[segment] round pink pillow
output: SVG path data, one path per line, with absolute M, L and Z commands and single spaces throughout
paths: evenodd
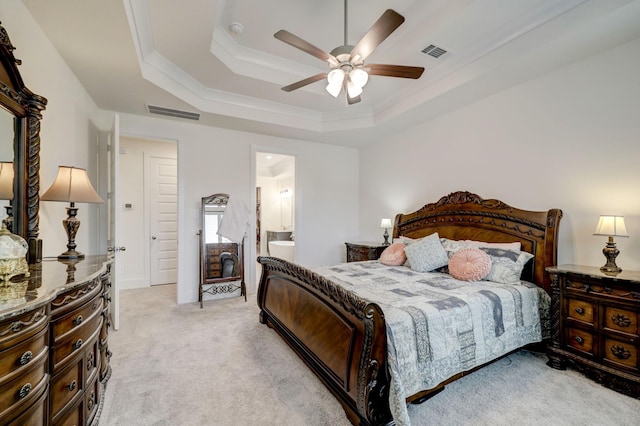
M 402 265 L 406 262 L 407 258 L 404 249 L 405 245 L 401 243 L 393 243 L 383 251 L 379 259 L 382 264 L 389 266 L 398 266 Z
M 491 260 L 490 256 L 479 248 L 466 248 L 460 250 L 453 254 L 449 260 L 448 266 L 449 274 L 458 280 L 469 281 L 480 281 L 488 275 L 491 270 Z

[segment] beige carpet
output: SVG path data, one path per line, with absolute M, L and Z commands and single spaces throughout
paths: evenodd
M 350 425 L 340 405 L 282 340 L 273 331 L 258 322 L 258 309 L 253 295 L 246 303 L 240 298 L 205 302 L 204 310 L 196 304 L 175 305 L 175 285 L 136 290 L 126 290 L 121 293 L 121 329 L 110 334 L 113 374 L 108 384 L 100 425 L 165 425 L 178 426 L 201 425 Z M 421 405 L 409 407 L 412 425 L 640 425 L 640 401 L 617 393 L 596 384 L 574 371 L 558 371 L 545 366 L 546 356 L 523 351 L 519 351 L 448 386 L 444 391 Z

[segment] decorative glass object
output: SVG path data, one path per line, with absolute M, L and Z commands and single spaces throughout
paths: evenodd
M 3 223 L 0 229 L 0 286 L 5 286 L 12 285 L 10 279 L 16 276 L 22 275 L 29 278 L 29 269 L 26 258 L 26 254 L 28 250 L 28 244 L 23 238 L 10 232 Z

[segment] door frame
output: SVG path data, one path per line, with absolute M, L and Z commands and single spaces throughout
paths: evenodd
M 257 206 L 256 187 L 257 182 L 256 163 L 256 156 L 258 152 L 265 153 L 270 153 L 294 157 L 295 171 L 294 181 L 295 185 L 294 214 L 293 221 L 296 238 L 296 246 L 295 250 L 297 256 L 298 250 L 297 244 L 301 222 L 300 221 L 301 214 L 302 197 L 300 189 L 300 153 L 296 150 L 270 146 L 251 144 L 250 191 L 250 208 L 254 218 Z M 248 240 L 249 249 L 245 256 L 248 254 L 248 258 L 253 260 L 249 262 L 249 268 L 244 267 L 249 273 L 248 280 L 246 281 L 247 293 L 251 294 L 257 292 L 258 281 L 255 258 L 257 260 L 256 245 L 257 241 L 256 236 L 256 221 L 252 219 L 250 229 L 250 237 Z

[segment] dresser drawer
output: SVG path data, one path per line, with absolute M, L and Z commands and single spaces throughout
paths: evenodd
M 55 418 L 62 409 L 77 395 L 82 392 L 83 387 L 82 378 L 82 374 L 83 358 L 77 358 L 79 359 L 57 374 L 51 379 L 50 388 L 51 395 L 50 399 L 51 413 L 52 418 Z
M 38 359 L 33 361 L 25 372 L 13 380 L 5 384 L 0 387 L 0 418 L 4 418 L 9 411 L 17 411 L 21 410 L 16 406 L 21 406 L 26 407 L 32 404 L 35 399 L 39 396 L 43 387 L 46 388 L 48 381 L 48 376 L 46 373 L 46 361 L 47 359 L 46 354 Z
M 97 336 L 87 344 L 85 353 L 85 357 L 84 372 L 85 382 L 87 383 L 95 379 L 98 375 L 99 370 L 100 366 L 100 361 L 99 340 Z
M 67 360 L 84 350 L 90 340 L 97 339 L 100 332 L 102 317 L 98 311 L 93 317 L 88 320 L 76 329 L 68 333 L 64 337 L 54 344 L 52 352 L 52 371 L 55 375 Z
M 61 339 L 70 331 L 79 327 L 84 323 L 92 318 L 96 315 L 100 314 L 103 306 L 103 299 L 100 293 L 87 303 L 83 305 L 79 308 L 53 321 L 53 326 L 52 324 L 54 344 Z
M 45 385 L 39 392 L 33 391 L 33 397 L 37 399 L 27 410 L 11 421 L 7 424 L 25 426 L 40 426 L 48 424 L 47 400 L 48 394 L 48 390 Z
M 579 329 L 571 328 L 567 328 L 567 340 L 566 342 L 569 347 L 579 351 L 590 355 L 594 355 L 594 339 L 592 334 L 588 332 Z
M 83 421 L 84 417 L 84 400 L 80 399 L 74 405 L 70 410 L 62 414 L 60 418 L 52 421 L 52 426 L 79 426 L 85 424 Z
M 97 412 L 99 406 L 100 396 L 100 383 L 98 380 L 97 375 L 93 380 L 87 387 L 85 393 L 85 417 L 87 420 L 87 424 L 90 424 Z
M 594 324 L 594 308 L 593 303 L 577 299 L 567 298 L 567 304 L 568 304 L 566 313 L 568 318 L 576 320 L 592 325 Z
M 49 318 L 47 312 L 47 307 L 43 306 L 33 310 L 6 320 L 0 323 L 0 351 L 7 349 L 36 334 L 41 330 L 48 325 Z
M 60 294 L 51 303 L 52 315 L 55 319 L 69 312 L 86 303 L 102 291 L 101 280 L 97 278 L 84 285 Z
M 639 337 L 638 322 L 638 314 L 631 310 L 608 306 L 604 306 L 604 324 L 605 328 L 626 333 L 634 337 Z
M 47 341 L 47 328 L 42 328 L 38 334 L 11 348 L 4 351 L 0 352 L 0 385 L 10 381 L 21 374 L 28 369 L 30 363 L 35 362 L 36 360 L 46 356 L 46 352 L 48 352 Z
M 603 357 L 609 362 L 632 369 L 636 372 L 638 371 L 638 349 L 634 344 L 607 337 L 605 340 Z

